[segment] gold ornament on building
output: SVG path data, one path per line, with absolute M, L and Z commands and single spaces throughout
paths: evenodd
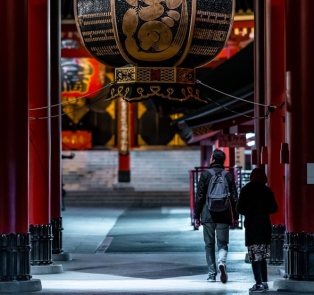
M 231 31 L 234 16 L 235 0 L 91 0 L 75 0 L 75 15 L 77 27 L 86 48 L 96 60 L 102 63 L 116 67 L 115 76 L 116 83 L 109 92 L 108 99 L 113 99 L 120 96 L 127 101 L 137 101 L 155 97 L 183 101 L 189 99 L 194 99 L 202 101 L 200 92 L 195 82 L 195 68 L 208 63 L 216 57 L 224 47 Z
M 78 99 L 75 97 L 61 97 L 62 109 L 65 114 L 76 124 L 78 124 L 81 119 L 89 112 L 89 108 L 83 106 L 86 106 L 86 98 L 82 98 Z

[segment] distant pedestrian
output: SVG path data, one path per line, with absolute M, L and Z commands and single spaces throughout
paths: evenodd
M 245 243 L 248 248 L 249 259 L 250 259 L 256 283 L 248 290 L 251 292 L 263 292 L 269 289 L 268 287 L 267 268 L 266 260 L 269 256 L 269 248 L 271 236 L 271 229 L 270 214 L 275 214 L 278 210 L 278 208 L 273 191 L 268 187 L 266 185 L 267 181 L 267 177 L 264 171 L 259 168 L 255 168 L 250 175 L 250 182 L 242 188 L 237 206 L 236 208 L 238 213 L 245 216 L 244 227 L 245 225 Z
M 238 215 L 235 209 L 237 201 L 237 190 L 233 175 L 224 169 L 225 154 L 222 150 L 215 149 L 210 159 L 210 169 L 201 174 L 198 184 L 196 200 L 194 212 L 195 228 L 198 228 L 202 223 L 206 254 L 206 258 L 208 266 L 208 275 L 207 282 L 216 282 L 217 271 L 215 253 L 215 234 L 217 235 L 218 257 L 218 266 L 220 273 L 220 278 L 221 282 L 226 283 L 228 279 L 226 268 L 226 264 L 228 251 L 229 235 L 229 225 L 238 226 Z

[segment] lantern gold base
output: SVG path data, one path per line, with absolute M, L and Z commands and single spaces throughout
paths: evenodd
M 163 84 L 157 85 L 138 83 L 126 83 L 123 85 L 113 85 L 105 101 L 109 101 L 114 99 L 121 98 L 129 102 L 139 101 L 146 100 L 150 98 L 163 98 L 168 99 L 174 101 L 182 102 L 191 99 L 204 103 L 208 102 L 200 97 L 200 90 L 193 85 L 188 86 L 180 84 Z
M 162 98 L 180 102 L 192 99 L 199 102 L 206 103 L 207 101 L 201 98 L 201 94 L 195 79 L 195 69 L 172 67 L 146 67 L 128 66 L 115 69 L 115 83 L 111 87 L 109 93 L 106 98 L 105 101 L 121 98 L 129 102 L 140 101 L 152 98 Z
M 116 83 L 154 83 L 168 83 L 191 84 L 195 85 L 195 69 L 184 68 L 170 67 L 136 67 L 121 67 L 115 69 L 115 79 Z

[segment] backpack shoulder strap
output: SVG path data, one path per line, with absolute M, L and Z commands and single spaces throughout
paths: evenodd
M 215 176 L 216 173 L 215 172 L 213 169 L 208 169 L 207 171 L 213 176 Z
M 229 172 L 230 171 L 224 170 L 223 169 L 222 174 L 225 178 L 226 176 Z

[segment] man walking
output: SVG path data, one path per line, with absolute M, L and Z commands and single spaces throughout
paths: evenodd
M 215 149 L 210 159 L 210 169 L 202 173 L 198 184 L 196 200 L 194 212 L 195 228 L 198 228 L 202 223 L 203 227 L 203 230 L 206 254 L 206 258 L 208 266 L 208 282 L 215 282 L 216 280 L 217 271 L 215 253 L 215 234 L 217 235 L 218 257 L 218 267 L 221 274 L 220 279 L 222 283 L 226 283 L 228 279 L 226 268 L 226 262 L 228 250 L 229 236 L 229 225 L 238 226 L 238 220 L 239 216 L 235 209 L 238 200 L 235 182 L 232 174 L 224 170 L 224 166 L 223 165 L 226 157 L 223 151 Z M 223 199 L 219 199 L 221 194 L 211 199 L 211 194 L 207 194 L 209 190 L 214 195 L 218 181 L 222 184 L 225 180 L 226 186 L 226 195 L 225 202 Z M 212 176 L 214 178 L 211 182 Z

